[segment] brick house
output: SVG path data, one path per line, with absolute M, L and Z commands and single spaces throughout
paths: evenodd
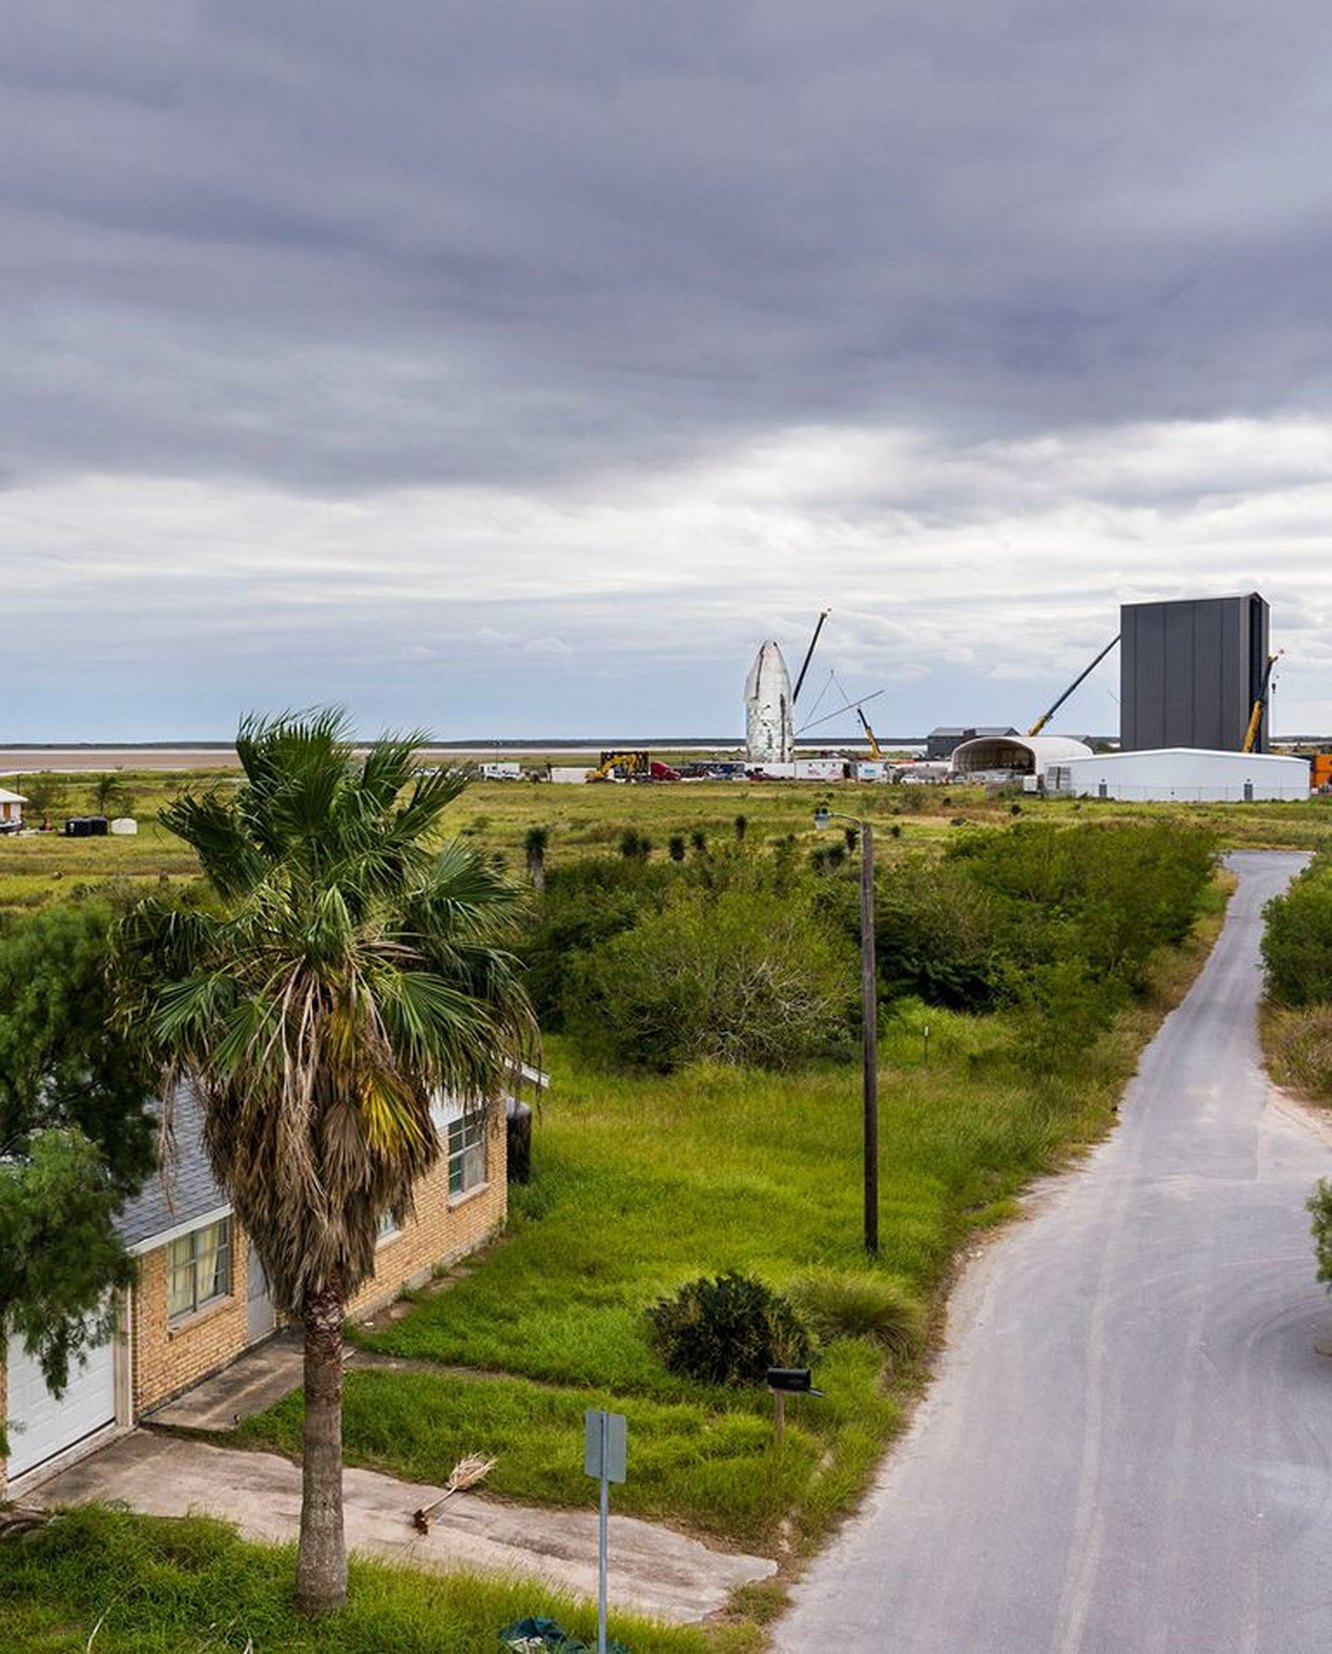
M 0 1369 L 0 1415 L 8 1420 L 10 1456 L 0 1463 L 0 1494 L 92 1450 L 272 1334 L 278 1324 L 260 1262 L 214 1181 L 201 1145 L 197 1105 L 184 1093 L 177 1099 L 173 1163 L 125 1207 L 116 1225 L 138 1265 L 137 1280 L 114 1304 L 115 1334 L 71 1370 L 68 1388 L 59 1400 L 48 1391 L 37 1364 L 12 1337 Z M 506 1129 L 503 1109 L 484 1115 L 442 1098 L 433 1111 L 445 1151 L 436 1167 L 416 1186 L 414 1215 L 399 1229 L 386 1218 L 378 1245 L 375 1275 L 349 1304 L 349 1315 L 367 1316 L 409 1287 L 427 1281 L 434 1269 L 478 1248 L 501 1229 L 507 1213 Z M 545 1076 L 525 1067 L 524 1080 L 543 1087 Z

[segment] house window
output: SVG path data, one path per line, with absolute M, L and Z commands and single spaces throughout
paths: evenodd
M 231 1219 L 227 1217 L 202 1227 L 168 1244 L 168 1310 L 170 1319 L 176 1320 L 192 1314 L 211 1301 L 229 1295 L 231 1291 Z
M 472 1111 L 449 1121 L 447 1128 L 449 1196 L 457 1196 L 486 1183 L 485 1118 L 480 1111 Z

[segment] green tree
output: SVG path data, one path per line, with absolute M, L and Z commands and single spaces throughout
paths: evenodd
M 89 793 L 93 813 L 110 816 L 131 814 L 134 806 L 134 795 L 121 776 L 113 773 L 104 773 L 95 777 Z
M 26 815 L 29 825 L 50 826 L 53 818 L 64 810 L 66 803 L 66 784 L 64 780 L 48 771 L 22 777 L 22 786 L 18 789 L 27 799 Z
M 666 1072 L 695 1059 L 782 1069 L 827 1051 L 845 1038 L 856 982 L 853 955 L 801 891 L 783 895 L 760 888 L 734 887 L 717 892 L 681 885 L 661 909 L 597 947 L 570 960 L 564 1023 L 586 1053 L 613 1065 Z
M 533 825 L 527 832 L 524 843 L 527 871 L 530 882 L 535 890 L 539 892 L 544 891 L 546 879 L 546 853 L 549 841 L 549 829 L 543 825 Z
M 67 1381 L 70 1362 L 104 1334 L 107 1288 L 128 1283 L 133 1268 L 113 1225 L 118 1208 L 152 1171 L 157 1129 L 148 1107 L 153 1083 L 141 1052 L 115 1034 L 106 969 L 114 911 L 106 901 L 64 903 L 8 923 L 0 934 L 0 1318 L 37 1358 L 50 1385 L 59 1393 Z
M 303 1322 L 305 1403 L 302 1512 L 297 1565 L 297 1601 L 311 1613 L 337 1609 L 347 1595 L 341 1455 L 342 1329 L 346 1303 L 373 1271 L 377 1234 L 386 1213 L 401 1222 L 411 1209 L 413 1186 L 441 1154 L 429 1107 L 439 1089 L 490 1105 L 534 1031 L 530 1009 L 504 941 L 520 898 L 475 852 L 453 842 L 434 848 L 442 814 L 467 783 L 464 775 L 415 768 L 422 735 L 383 738 L 357 759 L 341 712 L 325 711 L 243 721 L 236 746 L 246 779 L 238 791 L 183 797 L 162 813 L 162 823 L 196 849 L 218 910 L 185 915 L 149 900 L 122 927 L 123 1017 L 144 1021 L 164 1057 L 164 1098 L 181 1077 L 191 1082 L 204 1107 L 204 1145 L 215 1173 L 262 1260 L 278 1306 Z

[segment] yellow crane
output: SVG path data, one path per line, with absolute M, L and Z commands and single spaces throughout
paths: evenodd
M 1240 752 L 1249 753 L 1254 751 L 1259 735 L 1269 696 L 1271 675 L 1276 662 L 1283 651 L 1279 650 L 1274 654 L 1267 655 L 1258 695 L 1254 701 L 1250 718 Z

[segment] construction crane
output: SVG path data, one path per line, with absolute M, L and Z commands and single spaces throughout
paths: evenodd
M 1257 743 L 1269 697 L 1272 671 L 1282 651 L 1278 650 L 1275 654 L 1267 655 L 1258 695 L 1254 701 L 1250 718 L 1240 751 L 1246 754 L 1253 752 Z
M 791 702 L 793 708 L 797 700 L 822 629 L 830 612 L 828 608 L 819 613 L 814 631 L 792 691 Z
M 860 705 L 856 705 L 855 711 L 867 738 L 871 759 L 877 761 L 882 759 L 883 754 L 874 732 Z
M 1058 710 L 1090 674 L 1120 641 L 1118 633 L 1109 643 L 1033 725 L 1027 732 L 1027 738 L 1037 737 Z
M 848 696 L 834 669 L 829 671 L 829 681 L 844 700 L 844 704 L 825 719 L 815 720 L 819 723 L 835 718 L 847 710 L 854 710 L 866 736 L 871 758 L 877 761 L 882 759 L 883 754 L 872 727 L 862 710 L 864 702 L 877 696 L 883 691 L 858 699 L 853 699 Z M 811 724 L 804 727 L 809 728 L 815 726 Z

